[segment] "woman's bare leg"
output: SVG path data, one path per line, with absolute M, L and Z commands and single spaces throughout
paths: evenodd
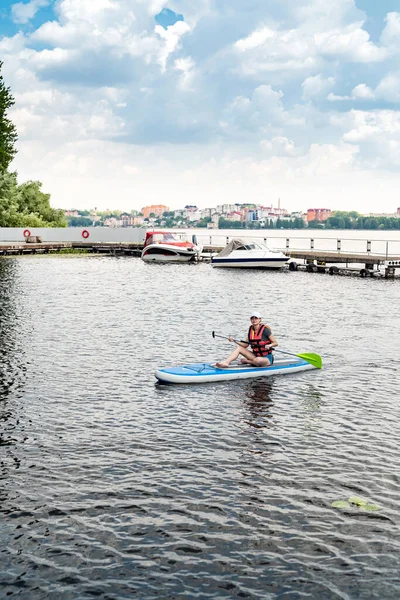
M 220 368 L 227 368 L 233 360 L 237 359 L 240 354 L 245 358 L 241 361 L 245 364 L 248 364 L 259 367 L 264 366 L 262 367 L 270 366 L 270 362 L 268 358 L 264 357 L 255 357 L 252 352 L 238 345 L 235 350 L 231 354 L 225 361 L 216 363 L 216 366 Z
M 243 349 L 239 346 L 238 345 L 235 349 L 229 356 L 225 361 L 216 363 L 216 366 L 220 368 L 227 368 L 232 361 L 238 358 L 239 355 Z
M 252 360 L 250 360 L 246 358 L 241 360 L 242 365 L 243 364 L 247 364 L 258 367 L 267 367 L 271 366 L 272 362 L 270 361 L 268 357 L 254 357 L 254 354 Z

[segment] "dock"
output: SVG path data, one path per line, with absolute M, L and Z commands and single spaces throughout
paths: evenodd
M 282 249 L 291 259 L 287 266 L 290 271 L 305 270 L 310 273 L 327 273 L 331 275 L 355 273 L 363 277 L 383 276 L 388 279 L 400 276 L 400 255 L 373 254 L 369 252 L 349 252 L 308 249 L 291 249 L 287 247 Z M 68 242 L 0 242 L 0 256 L 46 255 L 53 254 L 83 253 L 110 256 L 129 256 L 140 257 L 143 249 L 143 242 L 92 242 L 84 240 Z M 213 254 L 222 250 L 223 246 L 214 244 L 205 244 L 199 261 L 210 261 Z
M 0 242 L 0 256 L 14 256 L 44 254 L 56 254 L 72 252 L 85 252 L 91 254 L 101 254 L 114 256 L 117 255 L 123 255 L 140 256 L 143 249 L 143 243 L 98 242 L 90 242 L 80 241 L 78 242 L 45 242 L 35 243 L 13 242 Z

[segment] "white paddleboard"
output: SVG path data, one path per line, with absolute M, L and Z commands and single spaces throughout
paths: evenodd
M 248 365 L 230 365 L 229 368 L 217 368 L 214 363 L 195 363 L 182 366 L 178 366 L 162 368 L 155 371 L 155 376 L 160 383 L 187 384 L 196 384 L 221 381 L 254 378 L 276 375 L 284 375 L 314 369 L 315 367 L 302 359 L 284 358 L 275 359 L 274 364 L 270 367 L 252 367 Z

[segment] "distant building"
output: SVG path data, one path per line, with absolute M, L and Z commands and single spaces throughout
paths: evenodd
M 116 228 L 122 227 L 121 226 L 122 222 L 114 217 L 110 217 L 110 218 L 105 219 L 104 224 L 105 227 Z
M 131 215 L 127 213 L 122 213 L 120 217 L 120 219 L 122 223 L 121 227 L 130 227 L 134 225 L 134 217 Z
M 144 217 L 145 218 L 149 218 L 150 214 L 153 214 L 157 216 L 162 216 L 163 212 L 168 211 L 170 211 L 168 207 L 164 205 L 153 205 L 149 206 L 143 207 L 141 211 Z
M 200 217 L 200 212 L 196 205 L 195 207 L 194 205 L 190 206 L 189 205 L 185 207 L 185 215 L 186 219 L 190 222 L 198 220 Z
M 227 220 L 239 222 L 242 221 L 242 217 L 241 213 L 237 211 L 233 211 L 226 215 Z
M 79 212 L 76 210 L 74 209 L 64 210 L 64 215 L 67 217 L 79 217 Z
M 258 220 L 258 211 L 256 210 L 248 210 L 246 213 L 246 221 L 249 222 Z
M 213 213 L 212 217 L 211 218 L 211 224 L 209 224 L 209 227 L 212 228 L 218 228 L 220 215 L 219 213 Z
M 238 209 L 238 205 L 232 204 L 225 204 L 221 205 L 217 205 L 216 210 L 218 212 L 222 215 L 226 215 L 236 211 Z
M 200 217 L 204 219 L 205 218 L 211 218 L 212 212 L 211 213 L 212 209 L 210 208 L 205 208 L 200 211 Z
M 331 216 L 332 212 L 330 209 L 322 208 L 311 208 L 307 210 L 307 222 L 314 221 L 314 220 L 319 221 L 324 221 Z

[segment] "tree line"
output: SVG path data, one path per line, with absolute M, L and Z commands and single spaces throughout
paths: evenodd
M 8 116 L 8 111 L 15 104 L 10 88 L 6 86 L 1 72 L 3 64 L 0 60 L 0 227 L 63 227 L 67 225 L 63 210 L 52 208 L 50 204 L 50 195 L 42 191 L 42 183 L 38 181 L 30 181 L 19 184 L 17 178 L 17 173 L 9 170 L 10 165 L 16 154 L 17 129 Z
M 309 228 L 320 229 L 338 229 L 379 230 L 400 230 L 400 218 L 380 216 L 365 216 L 361 215 L 355 211 L 334 211 L 331 216 L 322 223 L 318 221 L 311 221 L 307 224 Z

